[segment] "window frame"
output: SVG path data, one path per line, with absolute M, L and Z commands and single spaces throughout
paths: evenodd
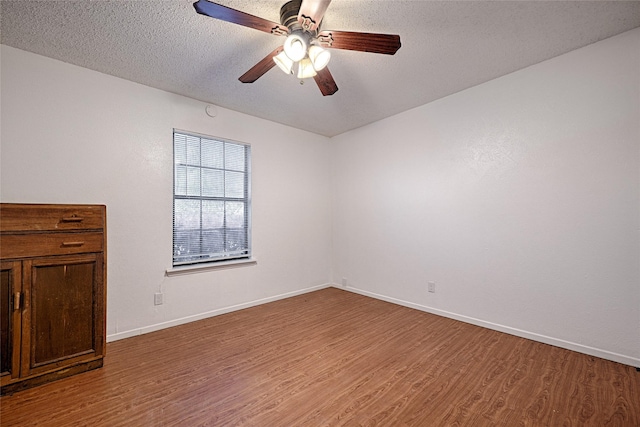
M 172 133 L 173 161 L 172 217 L 172 268 L 167 270 L 167 275 L 179 273 L 189 270 L 197 271 L 238 266 L 249 263 L 256 263 L 252 256 L 252 228 L 251 167 L 251 144 L 185 130 L 174 128 Z M 202 145 L 203 139 L 223 143 L 223 156 L 225 155 L 227 145 L 243 146 L 244 156 L 243 184 L 244 191 L 242 197 L 204 195 L 202 191 L 203 176 L 202 171 L 206 169 L 212 169 L 222 172 L 223 178 L 223 188 L 226 193 L 226 178 L 227 172 L 237 173 L 239 170 L 228 168 L 223 157 L 221 167 L 203 166 L 201 156 L 198 165 L 192 165 L 187 161 L 183 164 L 178 164 L 176 135 L 198 139 L 199 155 L 202 154 Z M 192 255 L 192 259 L 183 259 L 187 256 L 182 256 L 183 260 L 176 254 L 177 234 L 180 230 L 176 230 L 176 200 L 194 200 L 200 202 L 199 213 L 199 226 L 191 231 L 199 233 L 200 247 L 200 252 Z M 202 234 L 207 231 L 213 231 L 205 229 L 202 219 L 203 212 L 202 201 L 209 201 L 222 202 L 224 207 L 223 224 L 218 230 L 222 230 L 224 237 L 222 241 L 224 248 L 222 252 L 218 252 L 219 256 L 207 258 L 203 246 Z M 241 248 L 242 254 L 233 254 L 223 255 L 229 251 L 227 247 L 230 240 L 227 234 L 230 229 L 226 223 L 227 218 L 226 207 L 228 202 L 235 203 L 240 203 L 244 205 L 244 220 L 241 229 L 245 244 Z M 177 182 L 179 167 L 198 169 L 200 190 L 198 195 L 189 195 L 187 189 L 184 194 L 179 194 Z

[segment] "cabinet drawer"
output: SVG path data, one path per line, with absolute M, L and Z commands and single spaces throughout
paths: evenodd
M 8 259 L 56 255 L 102 252 L 104 248 L 103 244 L 104 240 L 104 235 L 100 232 L 87 233 L 55 233 L 13 234 L 2 234 L 0 237 L 0 257 L 3 259 Z
M 105 206 L 101 205 L 50 205 L 1 203 L 0 208 L 0 230 L 4 232 L 19 231 L 58 231 L 92 229 L 105 229 Z

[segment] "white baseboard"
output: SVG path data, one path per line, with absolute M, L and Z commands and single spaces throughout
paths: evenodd
M 426 312 L 494 330 L 516 336 L 586 354 L 628 365 L 636 367 L 640 367 L 640 359 L 620 354 L 597 348 L 587 346 L 568 341 L 534 333 L 466 316 L 437 309 L 379 294 L 352 287 L 346 287 L 334 283 L 333 287 L 392 303 Z
M 267 303 L 311 292 L 331 287 L 332 285 L 327 283 L 322 285 L 307 288 L 266 298 L 255 300 L 240 304 L 226 307 L 169 321 L 121 332 L 115 333 L 107 336 L 107 342 L 111 342 L 160 330 L 200 320 L 219 315 Z

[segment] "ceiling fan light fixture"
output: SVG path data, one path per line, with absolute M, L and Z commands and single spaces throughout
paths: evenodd
M 395 34 L 368 33 L 349 31 L 319 30 L 325 13 L 332 0 L 288 0 L 280 9 L 280 23 L 261 18 L 223 5 L 211 0 L 196 0 L 193 5 L 197 13 L 206 16 L 278 36 L 287 36 L 284 45 L 277 47 L 237 79 L 243 83 L 253 83 L 277 64 L 285 73 L 299 76 L 302 83 L 304 78 L 313 77 L 323 96 L 332 95 L 339 89 L 327 67 L 331 54 L 323 49 L 328 48 L 392 55 L 401 47 L 400 36 Z
M 301 60 L 298 64 L 298 73 L 297 77 L 300 79 L 310 78 L 316 76 L 317 74 L 310 59 L 308 57 Z
M 298 33 L 293 33 L 288 36 L 284 44 L 284 52 L 292 61 L 297 62 L 301 60 L 306 56 L 307 52 L 307 43 L 305 39 Z
M 273 59 L 276 64 L 284 73 L 289 74 L 293 74 L 293 68 L 294 62 L 288 57 L 284 51 L 283 51 L 276 55 Z
M 319 71 L 325 68 L 330 61 L 331 55 L 329 51 L 319 46 L 313 45 L 309 47 L 309 58 L 311 61 L 315 70 Z

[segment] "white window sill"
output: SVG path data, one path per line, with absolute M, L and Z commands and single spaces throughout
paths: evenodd
M 166 270 L 166 276 L 172 276 L 186 274 L 191 274 L 209 271 L 233 268 L 249 266 L 257 264 L 257 260 L 254 257 L 249 259 L 243 259 L 205 264 L 199 264 L 184 266 L 174 267 Z

